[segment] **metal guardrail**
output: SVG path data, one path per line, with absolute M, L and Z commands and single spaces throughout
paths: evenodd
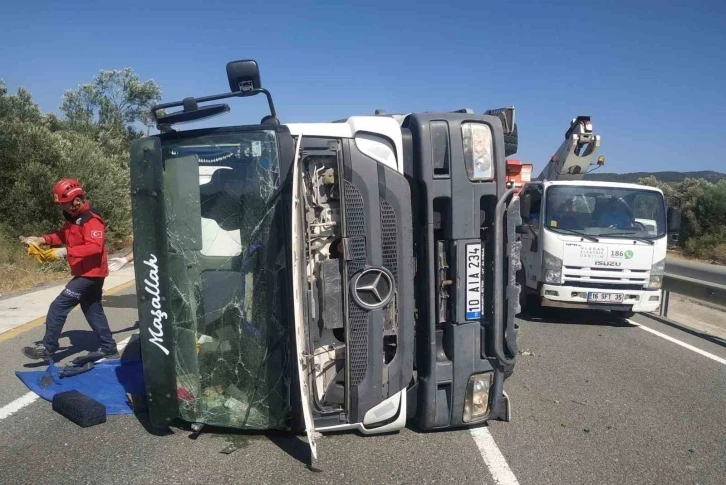
M 670 273 L 666 273 L 663 278 L 662 289 L 663 293 L 660 311 L 661 316 L 667 317 L 668 311 L 669 296 L 671 292 L 717 305 L 723 306 L 726 301 L 726 285 L 721 284 Z

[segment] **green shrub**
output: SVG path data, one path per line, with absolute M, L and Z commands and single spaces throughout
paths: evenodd
M 128 170 L 119 156 L 109 156 L 102 151 L 96 141 L 87 135 L 70 131 L 51 131 L 48 127 L 34 123 L 0 120 L 0 158 L 4 169 L 0 173 L 0 184 L 3 188 L 0 198 L 0 220 L 4 222 L 6 232 L 15 235 L 37 235 L 54 230 L 63 223 L 62 215 L 53 202 L 52 187 L 61 177 L 71 177 L 79 179 L 88 193 L 89 200 L 93 206 L 106 220 L 109 240 L 124 238 L 131 231 Z

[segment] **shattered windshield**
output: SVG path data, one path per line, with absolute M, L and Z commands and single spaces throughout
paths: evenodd
M 545 227 L 556 232 L 570 232 L 574 230 L 592 236 L 603 236 L 621 238 L 635 237 L 642 238 L 651 238 L 664 236 L 666 228 L 664 203 L 662 195 L 657 191 L 625 188 L 589 186 L 562 185 L 549 187 L 546 193 L 546 206 Z
M 167 237 L 171 320 L 173 331 L 180 417 L 186 421 L 222 426 L 255 429 L 286 428 L 289 415 L 289 340 L 288 317 L 284 310 L 288 305 L 285 207 L 279 195 L 280 173 L 278 144 L 275 131 L 238 131 L 188 137 L 183 133 L 163 139 L 164 187 Z

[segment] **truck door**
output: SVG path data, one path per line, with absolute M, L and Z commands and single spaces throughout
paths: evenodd
M 539 259 L 538 254 L 540 241 L 539 240 L 540 217 L 542 196 L 538 187 L 530 186 L 524 190 L 520 196 L 524 203 L 521 205 L 522 215 L 522 221 L 524 225 L 528 226 L 529 230 L 520 235 L 522 244 L 521 253 L 521 259 L 527 287 L 536 289 L 539 275 Z

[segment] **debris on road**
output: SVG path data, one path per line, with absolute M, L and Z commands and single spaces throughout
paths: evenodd
M 234 444 L 231 443 L 221 450 L 221 453 L 226 454 L 230 454 L 238 450 L 238 447 Z

